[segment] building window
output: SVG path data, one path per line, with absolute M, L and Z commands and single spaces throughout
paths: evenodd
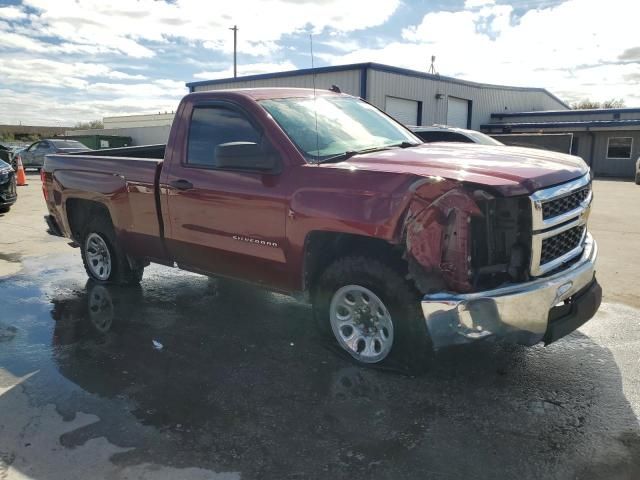
M 607 158 L 610 159 L 630 159 L 632 152 L 632 145 L 633 141 L 632 137 L 608 137 Z

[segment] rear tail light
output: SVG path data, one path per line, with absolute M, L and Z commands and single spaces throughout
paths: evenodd
M 48 201 L 48 196 L 46 186 L 46 175 L 44 169 L 41 169 L 40 171 L 40 175 L 42 183 L 42 188 L 43 194 L 45 201 Z

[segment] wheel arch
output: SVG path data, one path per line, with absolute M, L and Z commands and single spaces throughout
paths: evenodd
M 114 226 L 110 210 L 104 203 L 97 201 L 78 198 L 68 198 L 65 203 L 66 216 L 72 239 L 77 243 L 81 241 L 83 233 L 83 227 L 87 225 L 89 219 L 97 217 L 102 217 L 108 220 Z
M 395 266 L 406 270 L 406 261 L 402 258 L 403 252 L 402 248 L 383 239 L 362 235 L 332 231 L 310 231 L 305 238 L 303 261 L 303 290 L 306 295 L 310 294 L 323 271 L 332 263 L 341 257 L 356 254 L 363 254 L 383 259 L 390 262 Z

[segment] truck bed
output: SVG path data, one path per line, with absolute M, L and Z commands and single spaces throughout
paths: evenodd
M 48 201 L 51 205 L 50 211 L 57 212 L 56 220 L 63 229 L 72 230 L 67 221 L 67 209 L 73 208 L 74 202 L 93 202 L 104 205 L 108 209 L 119 240 L 123 242 L 131 254 L 143 254 L 152 258 L 164 259 L 163 237 L 164 232 L 160 210 L 160 203 L 158 187 L 159 177 L 163 163 L 164 145 L 119 148 L 62 155 L 48 155 L 45 160 L 44 175 L 52 178 L 48 182 Z
M 81 152 L 79 155 L 97 157 L 123 157 L 130 158 L 153 159 L 164 159 L 166 144 L 156 144 L 154 145 L 149 145 L 114 148 L 108 149 L 92 150 Z

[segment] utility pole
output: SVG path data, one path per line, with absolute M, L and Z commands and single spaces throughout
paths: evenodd
M 234 25 L 234 28 L 228 28 L 234 32 L 234 41 L 233 66 L 234 78 L 238 77 L 237 76 L 237 33 L 238 29 L 237 25 Z

